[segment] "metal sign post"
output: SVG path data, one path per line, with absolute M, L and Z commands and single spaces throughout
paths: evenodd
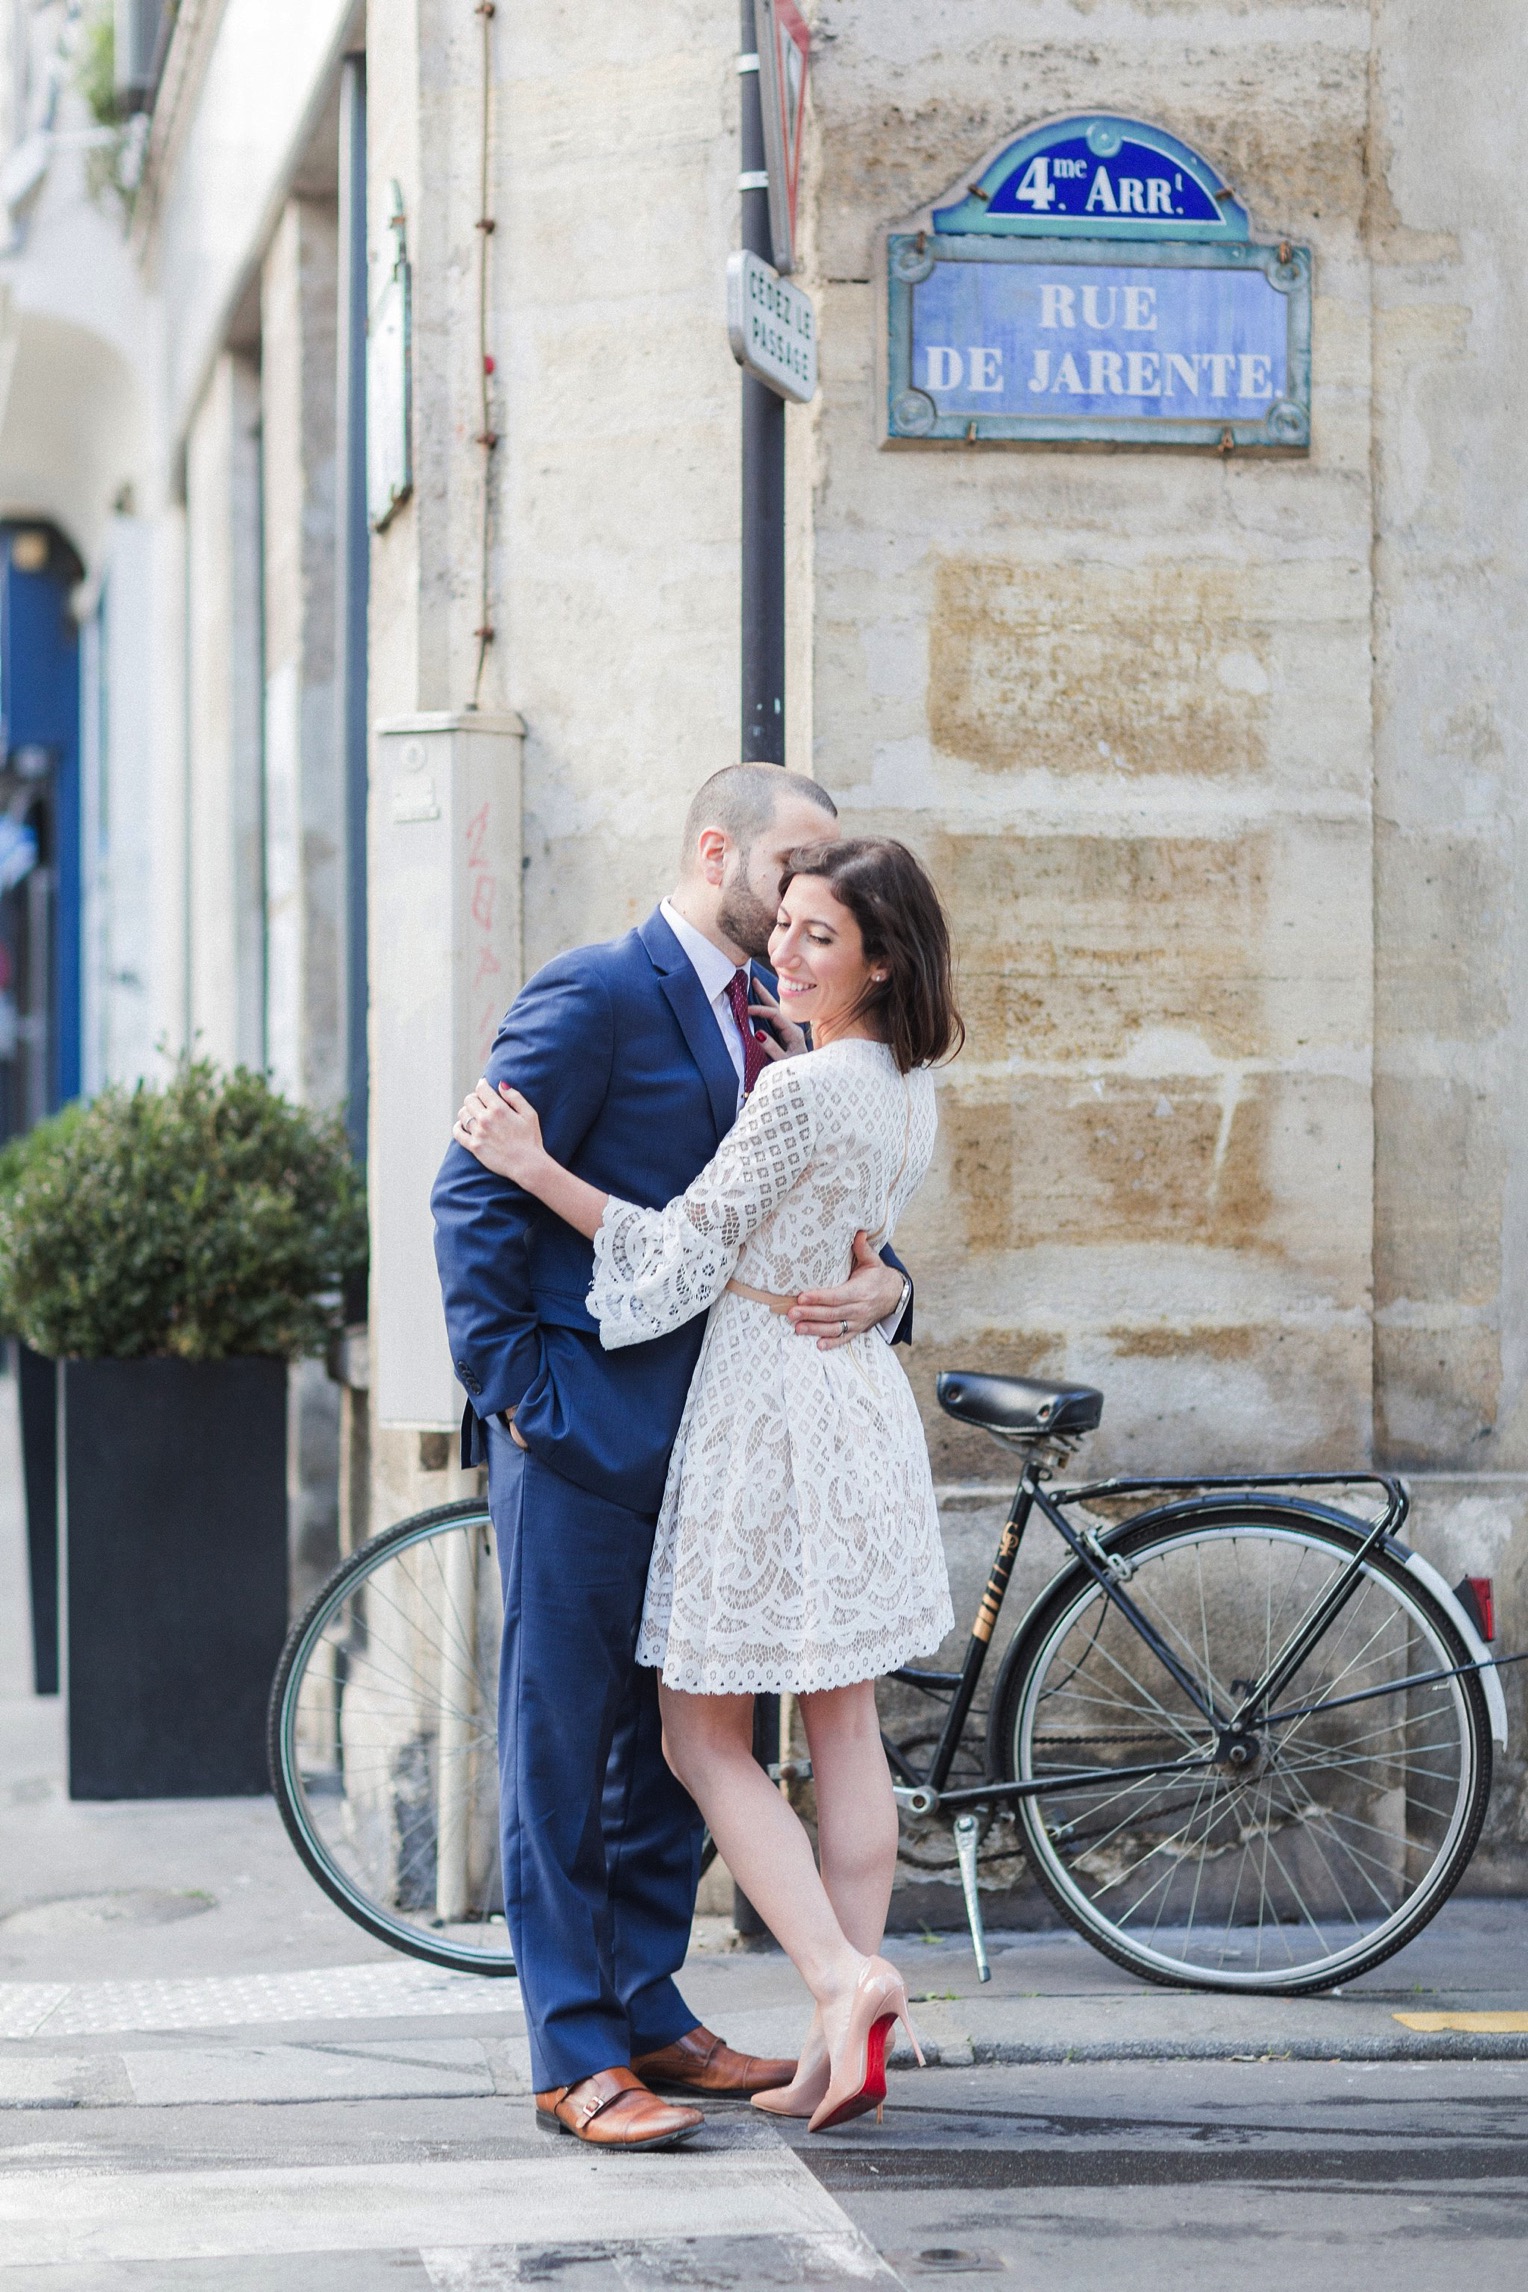
M 785 395 L 808 399 L 816 388 L 816 328 L 810 300 L 779 276 L 794 266 L 794 225 L 808 46 L 806 26 L 787 0 L 740 0 L 740 135 L 741 253 L 730 258 L 728 275 L 729 331 L 742 373 L 741 760 L 785 765 Z M 780 1741 L 780 1697 L 758 1696 L 754 1708 L 754 1756 L 766 1767 L 786 1757 Z M 762 1935 L 764 1924 L 741 1890 L 734 1887 L 734 1923 L 743 1936 Z M 782 101 L 781 24 L 784 28 L 794 62 L 785 64 Z M 768 137 L 761 94 L 772 108 Z
M 785 408 L 781 396 L 746 369 L 742 377 L 741 760 L 785 763 Z M 740 148 L 741 238 L 743 250 L 769 263 L 773 251 L 769 211 L 769 184 L 760 93 L 760 66 L 755 34 L 755 0 L 740 0 Z

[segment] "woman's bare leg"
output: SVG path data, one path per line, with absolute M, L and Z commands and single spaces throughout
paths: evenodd
M 873 1681 L 802 1696 L 800 1702 L 812 1765 L 818 1816 L 818 1854 L 823 1884 L 842 1930 L 858 1951 L 867 1956 L 879 1953 L 893 1885 L 899 1832 L 890 1774 L 882 1744 Z
M 823 1885 L 845 1937 L 866 1957 L 879 1954 L 894 1878 L 899 1826 L 882 1742 L 872 1681 L 845 1688 L 801 1696 L 800 1703 L 812 1766 L 818 1813 L 818 1855 Z M 826 2053 L 820 2010 L 815 2012 L 801 2050 L 803 2067 Z
M 816 2004 L 803 2052 L 803 2068 L 838 2041 L 861 1965 L 879 1950 L 894 1873 L 898 1824 L 876 1713 L 873 1682 L 801 1697 L 817 1792 L 821 1873 L 802 1824 L 752 1756 L 752 1697 L 690 1696 L 661 1687 L 665 1752 L 671 1766 L 700 1806 L 728 1870 L 795 1963 Z
M 699 1805 L 728 1870 L 792 1959 L 823 2014 L 825 2026 L 835 2037 L 865 1956 L 844 1933 L 814 1862 L 810 1841 L 798 1817 L 752 1756 L 752 1696 L 692 1696 L 661 1687 L 665 1753 L 669 1764 Z

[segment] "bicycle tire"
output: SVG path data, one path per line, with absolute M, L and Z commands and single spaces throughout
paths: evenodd
M 500 1917 L 503 1948 L 468 1947 L 442 1932 L 420 1927 L 366 1890 L 346 1867 L 316 1817 L 313 1797 L 305 1780 L 300 1743 L 304 1688 L 316 1650 L 326 1645 L 325 1632 L 380 1570 L 436 1537 L 479 1526 L 491 1535 L 489 1511 L 483 1499 L 464 1499 L 419 1513 L 382 1531 L 346 1559 L 317 1592 L 288 1634 L 277 1669 L 268 1706 L 267 1749 L 272 1792 L 293 1846 L 316 1883 L 361 1929 L 401 1951 L 436 1966 L 498 1978 L 515 1974 L 512 1944 Z
M 1344 1823 L 1375 1832 L 1377 1839 L 1360 1841 L 1353 1868 L 1373 1864 L 1364 1879 L 1383 1903 L 1381 1843 L 1390 1856 L 1389 1876 L 1398 1898 L 1368 1933 L 1353 1932 L 1303 1963 L 1262 1964 L 1263 1937 L 1283 1934 L 1286 1953 L 1295 1919 L 1262 1919 L 1260 1898 L 1255 1965 L 1245 1970 L 1228 1961 L 1248 1948 L 1245 1928 L 1232 1925 L 1241 1884 L 1238 1874 L 1223 1928 L 1222 1963 L 1199 1963 L 1190 1954 L 1202 1874 L 1210 1862 L 1238 1851 L 1229 1833 L 1235 1790 L 1247 1788 L 1241 1777 L 1226 1785 L 1225 1806 L 1214 1795 L 1201 1815 L 1197 1804 L 1179 1831 L 1153 1841 L 1124 1878 L 1110 1874 L 1108 1853 L 1114 1837 L 1067 1815 L 1071 1801 L 1058 1796 L 1020 1801 L 1017 1823 L 1030 1871 L 1059 1914 L 1105 1956 L 1136 1975 L 1159 1985 L 1225 1993 L 1301 1995 L 1318 1992 L 1371 1971 L 1416 1937 L 1458 1884 L 1478 1842 L 1492 1783 L 1492 1747 L 1489 1715 L 1479 1677 L 1473 1672 L 1428 1692 L 1447 1704 L 1458 1743 L 1458 1776 L 1451 1786 L 1447 1767 L 1400 1769 L 1407 1778 L 1389 1789 L 1400 1791 L 1398 1831 L 1392 1803 L 1388 1831 L 1362 1817 L 1324 1807 L 1302 1775 L 1341 1775 L 1336 1792 L 1358 1793 L 1370 1784 L 1366 1769 L 1396 1770 L 1409 1736 L 1385 1749 L 1381 1738 L 1409 1728 L 1412 1719 L 1391 1717 L 1369 1729 L 1376 1746 L 1355 1756 L 1310 1750 L 1318 1730 L 1308 1730 L 1304 1749 L 1298 1743 L 1299 1721 L 1266 1754 L 1266 1771 L 1293 1800 L 1303 1794 L 1305 1805 L 1283 1803 L 1274 1822 L 1274 1781 L 1267 1782 L 1267 1812 L 1261 1827 L 1249 1817 L 1238 1830 L 1243 1867 L 1262 1839 L 1262 1887 L 1267 1893 L 1269 1859 L 1283 1863 L 1271 1840 L 1285 1828 L 1305 1831 L 1294 1843 L 1314 1863 L 1307 1844 L 1313 1837 L 1328 1873 L 1342 1891 L 1341 1875 L 1328 1852 Z M 1261 1539 L 1322 1554 L 1334 1569 L 1350 1558 L 1365 1536 L 1361 1525 L 1324 1507 L 1275 1499 L 1229 1500 L 1204 1497 L 1142 1517 L 1103 1537 L 1108 1550 L 1134 1566 L 1137 1593 L 1145 1566 L 1175 1559 L 1185 1584 L 1188 1552 L 1212 1539 L 1221 1544 Z M 1075 1563 L 1062 1571 L 1037 1601 L 1008 1651 L 993 1700 L 988 1742 L 988 1767 L 995 1779 L 1034 1780 L 1048 1760 L 1036 1756 L 1036 1726 L 1049 1668 L 1085 1613 L 1095 1611 L 1094 1641 L 1104 1629 L 1102 1600 L 1090 1571 Z M 1378 1653 L 1364 1656 L 1369 1669 L 1389 1658 L 1381 1641 L 1388 1630 L 1398 1652 L 1411 1645 L 1409 1617 L 1420 1627 L 1419 1638 L 1448 1664 L 1468 1664 L 1471 1655 L 1447 1611 L 1404 1565 L 1404 1550 L 1384 1548 L 1370 1557 L 1356 1599 L 1334 1622 L 1322 1646 L 1357 1620 L 1374 1587 L 1379 1587 L 1371 1617 Z M 1144 1899 L 1146 1862 L 1159 1860 L 1149 1884 L 1162 1890 L 1154 1932 L 1160 1935 L 1178 1871 L 1189 1864 L 1190 1852 L 1179 1840 L 1201 1821 L 1203 1849 L 1189 1907 L 1188 1939 L 1178 1948 L 1160 1946 L 1121 1922 L 1127 1896 L 1120 1890 L 1138 1869 Z M 1436 1773 L 1441 1782 L 1436 1811 L 1420 1796 L 1421 1813 L 1442 1826 L 1437 1849 L 1401 1897 L 1411 1859 L 1412 1778 Z M 1168 1695 L 1154 1698 L 1155 1718 L 1144 1701 L 1128 1715 L 1161 1739 L 1175 1727 L 1187 1743 L 1193 1724 L 1187 1708 L 1175 1715 Z M 1081 1641 L 1070 1650 L 1075 1666 L 1049 1691 L 1054 1710 L 1061 1714 L 1101 1699 L 1073 1686 L 1088 1652 Z M 1123 1720 L 1111 1718 L 1112 1737 L 1093 1719 L 1095 1743 L 1122 1741 Z M 1164 1821 L 1181 1813 L 1191 1784 L 1186 1776 L 1179 1801 L 1162 1807 Z M 1144 1803 L 1150 1790 L 1162 1801 L 1170 1785 L 1161 1780 L 1137 1786 Z M 1329 1711 L 1319 1714 L 1340 1746 L 1343 1721 Z M 1074 1748 L 1052 1754 L 1059 1772 L 1082 1755 Z M 1396 1708 L 1385 1692 L 1351 1709 L 1368 1714 L 1376 1701 Z M 1435 1667 L 1431 1657 L 1408 1664 L 1396 1677 Z M 1052 1734 L 1050 1743 L 1077 1745 L 1087 1737 Z M 1422 1745 L 1430 1758 L 1445 1759 L 1447 1745 Z M 1338 1936 L 1345 1921 L 1330 1911 L 1325 1924 Z M 1105 1913 L 1101 1898 L 1111 1888 L 1117 1891 L 1112 1913 Z M 1203 1614 L 1203 1551 L 1195 1554 Z M 1111 1678 L 1108 1696 L 1128 1703 L 1128 1696 Z M 1208 1615 L 1204 1615 L 1205 1667 L 1210 1673 Z M 1428 1729 L 1441 1704 L 1423 1710 Z M 1090 1855 L 1099 1873 L 1080 1876 Z M 1311 1930 L 1321 1934 L 1321 1916 L 1312 1913 Z M 1133 1844 L 1122 1814 L 1116 1827 Z M 1296 1681 L 1279 1701 L 1301 1693 Z M 1129 1796 L 1121 1787 L 1112 1794 L 1117 1804 Z M 1165 1689 L 1167 1674 L 1159 1665 L 1157 1677 Z M 1144 1651 L 1144 1644 L 1131 1634 L 1129 1644 Z M 1289 1741 L 1296 1743 L 1295 1756 L 1284 1755 Z M 1441 1807 L 1452 1787 L 1453 1805 Z M 1204 1948 L 1210 1955 L 1207 1919 Z M 1318 1664 L 1320 1646 L 1308 1661 Z

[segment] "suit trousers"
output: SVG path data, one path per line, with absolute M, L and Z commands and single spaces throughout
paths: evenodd
M 489 1498 L 505 1599 L 499 1687 L 501 1830 L 506 1917 L 521 1983 L 536 2091 L 567 2084 L 671 2043 L 698 2024 L 673 1980 L 689 1946 L 703 1829 L 698 1809 L 663 1761 L 656 1673 L 635 1666 L 634 1654 L 656 1521 L 579 1488 L 518 1447 L 496 1419 L 488 1421 Z

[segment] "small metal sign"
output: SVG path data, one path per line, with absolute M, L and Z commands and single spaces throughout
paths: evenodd
M 781 396 L 802 403 L 810 401 L 817 389 L 817 326 L 814 306 L 807 293 L 785 280 L 760 257 L 746 250 L 730 255 L 727 270 L 728 333 L 732 351 L 739 364 Z
M 411 267 L 407 258 L 402 190 L 395 180 L 391 185 L 391 212 L 388 228 L 392 243 L 392 267 L 372 305 L 368 319 L 366 361 L 367 502 L 371 528 L 380 533 L 412 491 L 411 436 Z
M 766 157 L 771 245 L 777 269 L 786 274 L 795 269 L 795 232 L 810 50 L 810 31 L 793 0 L 753 0 Z
M 1134 121 L 1094 116 L 1054 123 L 1006 146 L 969 181 L 963 199 L 929 209 L 921 226 L 887 235 L 886 440 L 1151 443 L 1293 450 L 1309 447 L 1311 263 L 1307 247 L 1250 241 L 1246 211 L 1205 160 L 1162 131 Z

